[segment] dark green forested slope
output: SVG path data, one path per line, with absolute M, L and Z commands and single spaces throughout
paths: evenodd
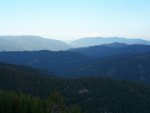
M 27 70 L 24 72 L 20 73 L 20 69 L 13 70 L 12 67 L 8 68 L 10 66 L 7 64 L 5 64 L 6 68 L 5 68 L 0 69 L 0 87 L 1 89 L 17 91 L 18 92 L 22 92 L 26 94 L 30 94 L 34 96 L 38 96 L 43 99 L 47 98 L 52 92 L 56 90 L 60 92 L 62 94 L 67 105 L 68 106 L 72 105 L 76 105 L 82 109 L 85 113 L 102 113 L 106 112 L 115 113 L 149 113 L 150 111 L 150 90 L 148 87 L 141 85 L 125 81 L 119 81 L 110 79 L 92 78 L 65 79 L 43 76 L 38 76 L 35 74 L 29 74 Z
M 81 113 L 80 109 L 78 107 L 74 106 L 67 107 L 64 102 L 64 100 L 62 96 L 57 92 L 53 92 L 47 99 L 40 99 L 39 97 L 35 97 L 27 95 L 20 93 L 12 92 L 8 91 L 4 91 L 0 90 L 0 113 Z

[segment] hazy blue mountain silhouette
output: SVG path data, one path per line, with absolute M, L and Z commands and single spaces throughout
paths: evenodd
M 73 69 L 72 71 L 73 75 L 75 72 L 75 76 L 80 76 L 84 75 L 85 77 L 90 76 L 106 77 L 110 77 L 112 78 L 126 80 L 141 81 L 149 83 L 150 79 L 150 53 L 144 53 L 142 54 L 129 54 L 117 55 L 105 57 L 95 59 L 87 62 Z
M 92 37 L 88 37 L 86 38 L 82 38 L 72 41 L 70 44 L 75 47 L 85 47 L 97 45 L 106 44 L 117 42 L 121 43 L 130 44 L 143 44 L 150 45 L 150 41 L 139 39 L 132 39 L 117 37 L 110 37 L 106 38 L 102 37 L 95 37 L 97 38 Z
M 8 45 L 6 42 L 5 44 L 6 48 L 8 46 L 9 48 L 9 45 L 14 45 L 15 48 L 16 43 L 20 45 L 21 46 L 20 49 L 19 48 L 18 50 L 22 51 L 21 50 L 31 51 L 38 50 L 50 50 L 54 51 L 65 50 L 71 48 L 71 46 L 61 41 L 57 40 L 44 38 L 39 36 L 0 36 L 0 40 L 1 39 L 9 41 Z M 8 51 L 13 51 L 18 49 L 11 49 L 7 48 Z
M 121 43 L 113 43 L 111 44 L 107 44 L 95 46 L 85 47 L 72 49 L 69 51 L 77 52 L 83 54 L 87 56 L 94 57 L 99 57 L 112 55 L 119 54 L 124 54 L 133 53 L 131 54 L 141 53 L 150 52 L 150 45 L 142 45 L 140 44 L 128 45 Z
M 4 39 L 0 39 L 0 51 L 17 51 L 24 50 L 23 46 L 13 41 L 9 41 Z
M 117 79 L 131 80 L 138 81 L 146 82 L 150 81 L 150 68 L 149 70 L 150 64 L 150 51 L 149 53 L 137 54 L 127 53 L 129 54 L 116 54 L 112 56 L 109 56 L 97 58 L 93 58 L 87 57 L 79 53 L 73 52 L 62 51 L 58 52 L 44 51 L 33 51 L 29 52 L 25 51 L 27 52 L 0 52 L 0 61 L 8 63 L 25 65 L 40 69 L 54 72 L 56 75 L 64 77 L 87 77 L 92 76 L 105 77 L 109 77 Z
M 114 42 L 113 43 L 105 44 L 100 45 L 103 46 L 114 48 L 119 48 L 128 46 L 128 45 L 124 43 Z
M 49 71 L 53 71 L 55 73 L 63 76 L 70 69 L 74 68 L 76 66 L 81 64 L 81 62 L 83 62 L 88 59 L 87 57 L 79 53 L 64 51 L 55 52 L 49 51 L 25 51 L 21 52 L 0 52 L 0 61 L 8 63 L 15 64 L 24 65 L 33 67 L 46 70 Z

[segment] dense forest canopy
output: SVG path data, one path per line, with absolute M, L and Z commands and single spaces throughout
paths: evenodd
M 48 98 L 54 91 L 59 91 L 62 96 L 63 97 L 67 107 L 70 107 L 67 109 L 75 109 L 78 111 L 81 111 L 77 109 L 79 109 L 86 113 L 104 113 L 108 112 L 115 113 L 146 113 L 150 112 L 150 91 L 149 87 L 139 83 L 135 83 L 122 80 L 105 79 L 99 78 L 95 78 L 91 77 L 87 78 L 83 78 L 69 79 L 56 77 L 52 76 L 53 77 L 43 76 L 38 75 L 36 74 L 34 69 L 30 69 L 20 66 L 19 67 L 15 65 L 6 64 L 2 63 L 0 67 L 1 67 L 0 72 L 0 88 L 3 90 L 7 90 L 11 91 L 20 92 L 24 94 L 22 95 L 33 95 L 31 96 L 27 97 L 27 102 L 31 100 L 31 104 L 33 100 L 34 102 L 34 98 L 35 96 L 35 101 L 42 102 Z M 12 95 L 16 95 L 16 93 L 9 93 L 8 91 L 8 95 Z M 62 102 L 61 98 L 57 100 L 54 99 L 54 101 L 58 101 Z M 10 97 L 8 96 L 5 101 L 10 99 Z M 29 98 L 33 97 L 33 99 L 29 99 Z M 2 93 L 2 95 L 4 94 L 6 93 Z M 0 99 L 2 103 L 2 99 Z M 75 106 L 75 108 L 73 107 L 71 106 Z M 45 106 L 44 109 L 46 109 Z M 23 96 L 18 96 L 21 97 Z M 11 98 L 12 99 L 15 97 Z M 43 103 L 42 106 L 43 108 Z M 8 106 L 7 104 L 6 107 Z M 6 112 L 1 112 L 4 113 Z
M 21 93 L 12 92 L 8 91 L 0 90 L 0 113 L 81 113 L 80 109 L 76 106 L 71 106 L 67 107 L 64 102 L 63 97 L 56 91 L 51 94 L 47 99 L 40 99 L 39 97 L 35 97 Z

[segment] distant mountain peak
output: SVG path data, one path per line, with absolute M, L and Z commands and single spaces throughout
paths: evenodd
M 19 47 L 14 50 L 15 51 L 30 51 L 45 50 L 58 51 L 62 50 L 66 50 L 72 47 L 68 44 L 64 42 L 57 40 L 52 39 L 44 38 L 40 36 L 24 35 L 20 35 L 22 36 L 0 36 L 0 38 L 1 40 L 6 40 L 10 42 L 9 44 L 5 41 L 5 43 L 3 43 L 4 46 L 8 48 L 9 48 L 9 46 L 13 47 L 11 46 L 16 45 L 16 47 Z M 9 49 L 3 48 L 1 46 L 0 51 L 6 51 L 4 50 L 11 51 L 13 50 L 11 49 Z
M 108 44 L 118 42 L 118 43 L 131 44 L 141 44 L 150 45 L 150 41 L 139 39 L 132 39 L 121 37 L 84 37 L 86 38 L 82 38 L 72 41 L 70 44 L 75 47 L 85 47 L 99 45 Z

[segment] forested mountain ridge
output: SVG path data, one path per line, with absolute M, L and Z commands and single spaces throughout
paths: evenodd
M 10 73 L 12 74 L 10 75 L 20 75 L 21 76 L 25 75 L 28 76 L 26 75 L 30 76 L 32 75 L 41 76 L 39 77 L 46 76 L 53 77 L 56 75 L 54 73 L 49 71 L 50 72 L 48 72 L 44 70 L 40 70 L 33 68 L 21 65 L 8 64 L 6 63 L 0 62 L 0 68 L 1 76 L 3 73 L 7 73 L 5 74 Z
M 85 62 L 84 61 L 89 59 L 89 58 L 82 54 L 68 51 L 61 51 L 57 52 L 49 51 L 24 51 L 22 52 L 0 52 L 0 61 L 8 63 L 15 64 L 24 65 L 33 67 L 46 70 L 48 71 L 52 71 L 58 75 L 64 75 L 63 73 L 67 72 L 68 69 L 71 69 L 75 67 L 73 66 L 80 65 L 81 62 Z
M 108 44 L 105 44 L 96 46 L 92 46 L 88 47 L 78 48 L 70 49 L 70 51 L 77 52 L 90 57 L 101 57 L 113 55 L 122 54 L 136 54 L 150 52 L 150 45 L 145 45 L 139 44 L 129 45 L 122 43 L 112 43 Z
M 9 71 L 10 69 L 6 68 L 7 71 L 2 71 L 2 69 L 0 69 L 0 89 L 2 89 L 20 92 L 33 95 L 36 96 L 40 96 L 41 98 L 45 98 L 49 96 L 52 92 L 56 90 L 60 92 L 64 98 L 65 101 L 67 105 L 76 105 L 81 108 L 84 112 L 89 113 L 93 112 L 94 113 L 103 113 L 107 112 L 116 113 L 116 112 L 121 113 L 146 113 L 150 112 L 149 106 L 150 104 L 150 89 L 144 85 L 125 81 L 121 81 L 109 79 L 93 78 L 86 78 L 70 79 L 58 78 L 43 76 L 37 76 L 33 74 L 33 75 L 28 76 L 27 71 L 27 69 L 23 76 L 16 72 L 16 70 Z M 17 69 L 18 73 L 19 69 Z
M 94 60 L 89 61 L 73 69 L 72 71 L 73 75 L 76 71 L 77 73 L 74 75 L 77 76 L 85 75 L 85 77 L 89 76 L 106 77 L 110 78 L 126 80 L 137 81 L 142 82 L 149 83 L 150 79 L 150 59 L 150 53 L 144 53 L 142 54 L 123 54 L 111 56 L 106 57 L 98 58 Z
M 71 78 L 78 77 L 107 77 L 117 79 L 125 80 L 129 80 L 142 82 L 149 83 L 150 79 L 150 68 L 149 70 L 150 64 L 150 53 L 136 54 L 130 53 L 132 54 L 118 54 L 111 56 L 96 58 L 88 57 L 79 53 L 74 52 L 62 51 L 58 52 L 44 51 L 37 51 L 29 52 L 25 51 L 27 52 L 0 52 L 0 61 L 15 64 L 30 66 L 35 68 L 47 70 L 45 71 L 50 72 L 48 71 L 53 72 L 57 75 L 63 77 L 73 77 Z

